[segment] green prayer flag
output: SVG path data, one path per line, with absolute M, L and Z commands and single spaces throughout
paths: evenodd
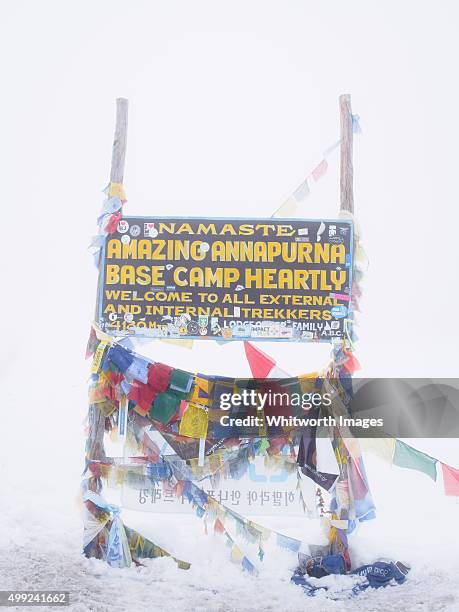
M 149 413 L 152 418 L 158 420 L 164 424 L 167 424 L 171 419 L 179 410 L 181 400 L 183 399 L 182 394 L 176 393 L 172 391 L 166 391 L 166 392 L 158 394 Z
M 416 470 L 423 472 L 436 481 L 437 475 L 436 464 L 437 460 L 424 453 L 421 452 L 408 445 L 403 442 L 396 440 L 395 450 L 393 460 L 393 464 L 398 466 Z
M 258 447 L 258 453 L 263 455 L 270 446 L 270 442 L 266 438 L 262 438 Z
M 256 390 L 257 388 L 257 381 L 258 380 L 254 379 L 242 378 L 244 379 L 235 379 L 234 384 L 234 385 L 237 389 L 237 392 L 244 389 L 249 390 Z
M 188 372 L 183 371 L 179 369 L 173 369 L 170 375 L 169 384 L 171 389 L 180 391 L 185 392 L 189 392 L 193 381 L 193 375 Z

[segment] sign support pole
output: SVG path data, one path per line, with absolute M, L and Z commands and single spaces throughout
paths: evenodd
M 124 98 L 116 98 L 116 124 L 112 152 L 110 179 L 110 183 L 123 183 L 124 175 L 125 158 L 127 141 L 128 111 L 128 100 Z
M 114 138 L 112 150 L 112 155 L 110 177 L 110 184 L 119 184 L 123 185 L 126 149 L 127 143 L 128 111 L 128 100 L 124 98 L 116 98 L 116 121 Z M 126 451 L 126 434 L 128 411 L 128 401 L 127 397 L 123 397 L 120 404 L 118 416 L 118 433 L 122 448 L 122 456 L 125 457 Z
M 351 96 L 348 94 L 343 94 L 339 96 L 340 118 L 340 210 L 354 213 L 353 178 L 353 132 L 352 123 Z

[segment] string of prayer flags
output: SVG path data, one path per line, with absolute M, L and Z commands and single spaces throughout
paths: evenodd
M 191 567 L 190 563 L 178 559 L 172 556 L 165 550 L 140 534 L 136 531 L 126 526 L 125 527 L 126 535 L 128 539 L 132 557 L 133 559 L 159 558 L 160 557 L 171 557 L 176 562 L 179 569 L 187 570 Z
M 459 470 L 452 467 L 441 462 L 445 496 L 459 496 Z
M 394 455 L 393 460 L 394 465 L 423 472 L 429 476 L 436 482 L 437 474 L 436 466 L 437 460 L 422 452 L 417 450 L 403 442 L 396 440 Z
M 294 216 L 297 210 L 299 204 L 303 202 L 310 194 L 310 180 L 312 178 L 316 182 L 322 178 L 326 173 L 328 169 L 328 164 L 327 157 L 340 146 L 341 140 L 339 139 L 324 151 L 324 157 L 320 162 L 306 177 L 300 185 L 296 188 L 292 194 L 272 215 L 272 217 L 285 217 Z M 352 125 L 354 133 L 361 133 L 358 115 L 352 115 Z

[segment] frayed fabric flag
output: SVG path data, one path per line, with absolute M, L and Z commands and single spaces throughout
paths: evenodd
M 296 539 L 285 536 L 277 532 L 276 538 L 276 542 L 279 547 L 287 549 L 293 552 L 298 552 L 301 546 L 301 541 Z
M 436 482 L 437 474 L 436 466 L 437 460 L 422 452 L 417 450 L 401 441 L 397 440 L 396 442 L 393 460 L 393 464 L 398 466 L 423 472 L 429 476 Z
M 459 496 L 459 470 L 452 467 L 443 463 L 442 464 L 442 472 L 443 476 L 444 488 L 445 495 L 450 496 Z
M 242 560 L 242 568 L 250 573 L 254 573 L 256 572 L 256 568 L 255 567 L 250 561 L 247 557 L 244 556 Z

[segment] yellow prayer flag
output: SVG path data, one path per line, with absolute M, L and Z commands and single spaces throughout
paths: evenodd
M 89 391 L 89 403 L 92 404 L 96 404 L 105 402 L 107 398 L 106 397 L 104 391 L 104 386 L 99 384 L 99 385 L 90 388 Z
M 99 402 L 95 402 L 93 403 L 97 403 L 97 407 L 100 413 L 106 418 L 110 416 L 115 410 L 115 403 L 113 400 L 109 400 L 104 397 L 104 400 Z
M 273 213 L 272 217 L 288 217 L 294 214 L 298 208 L 298 204 L 296 199 L 292 195 Z
M 382 459 L 391 463 L 393 459 L 395 448 L 396 440 L 392 438 L 361 438 L 360 443 L 362 450 L 365 451 L 370 452 L 378 456 Z
M 299 376 L 298 378 L 302 392 L 305 393 L 311 392 L 315 389 L 316 380 L 318 376 L 318 372 L 312 372 L 310 373 L 306 373 Z
M 99 371 L 103 357 L 105 349 L 107 345 L 105 342 L 100 342 L 96 350 L 94 355 L 91 369 L 91 373 L 95 374 Z
M 184 348 L 190 349 L 193 347 L 194 341 L 195 340 L 189 339 L 170 339 L 160 338 L 160 341 L 168 344 L 178 346 Z
M 109 197 L 119 197 L 122 201 L 126 201 L 126 195 L 125 193 L 123 184 L 121 183 L 111 182 L 109 188 Z
M 256 531 L 259 532 L 261 540 L 264 541 L 268 540 L 272 533 L 273 532 L 269 529 L 264 527 L 252 521 L 248 520 L 247 525 L 249 529 L 251 528 Z
M 179 431 L 179 435 L 194 438 L 205 439 L 207 435 L 208 423 L 208 416 L 205 410 L 190 402 L 189 402 L 188 406 L 184 413 L 180 423 Z
M 342 530 L 347 530 L 348 526 L 348 520 L 341 519 L 337 519 L 335 520 L 331 520 L 331 524 L 332 526 Z
M 235 563 L 240 563 L 244 557 L 243 551 L 242 551 L 236 543 L 234 543 L 231 549 L 231 561 Z
M 195 381 L 196 384 L 200 389 L 206 393 L 209 393 L 210 383 L 211 382 L 207 379 L 196 376 Z
M 359 439 L 351 437 L 343 437 L 344 443 L 348 451 L 350 456 L 355 460 L 361 457 L 361 453 Z
M 96 336 L 98 340 L 105 343 L 109 345 L 113 344 L 114 340 L 115 339 L 111 336 L 105 333 L 95 324 L 93 324 L 93 328 L 95 332 Z

